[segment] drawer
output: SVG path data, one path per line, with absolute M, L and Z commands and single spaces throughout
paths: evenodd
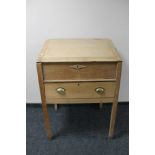
M 89 80 L 100 80 L 111 79 L 115 79 L 116 77 L 116 69 L 117 63 L 113 62 L 107 62 L 103 63 L 45 63 L 43 66 L 44 81 L 56 80 Z
M 76 82 L 72 83 L 45 83 L 45 92 L 47 100 L 51 98 L 93 98 L 114 97 L 114 95 L 116 84 L 115 82 L 81 82 L 79 83 Z

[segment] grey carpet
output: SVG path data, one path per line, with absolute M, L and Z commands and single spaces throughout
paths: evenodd
M 51 120 L 54 137 L 50 142 L 46 136 L 44 127 L 43 122 L 43 116 L 42 111 L 40 105 L 27 105 L 26 128 L 27 126 L 26 141 L 27 144 L 26 149 L 27 155 L 128 155 L 129 135 L 128 136 L 129 120 L 128 121 L 129 113 L 129 109 L 128 104 L 119 104 L 116 123 L 115 136 L 113 139 L 108 139 L 108 131 L 111 105 L 105 104 L 102 110 L 99 110 L 99 105 L 61 105 L 56 113 L 52 106 L 48 106 L 49 115 Z

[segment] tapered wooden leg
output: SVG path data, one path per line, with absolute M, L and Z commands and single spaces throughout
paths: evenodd
M 100 111 L 103 107 L 103 103 L 99 103 L 99 105 Z
M 58 105 L 56 104 L 54 104 L 54 110 L 57 111 L 58 109 Z
M 46 131 L 48 139 L 51 139 L 52 137 L 52 132 L 51 128 L 50 123 L 48 112 L 46 103 L 42 103 L 42 108 L 44 120 L 44 124 Z
M 116 119 L 117 107 L 118 102 L 116 101 L 114 101 L 112 105 L 111 114 L 110 123 L 109 134 L 109 138 L 112 138 L 114 134 L 115 123 Z
M 122 62 L 118 62 L 117 64 L 116 79 L 116 84 L 115 95 L 114 100 L 112 104 L 111 114 L 110 123 L 109 133 L 109 137 L 112 138 L 114 134 L 114 130 L 116 118 L 117 109 L 118 103 L 118 97 L 120 85 L 120 80 L 121 74 Z
M 52 137 L 52 131 L 51 129 L 49 117 L 47 108 L 46 99 L 45 93 L 45 89 L 43 81 L 42 65 L 41 63 L 37 63 L 38 78 L 39 81 L 40 91 L 42 103 L 42 108 L 43 112 L 44 122 L 45 127 L 48 138 L 51 139 Z

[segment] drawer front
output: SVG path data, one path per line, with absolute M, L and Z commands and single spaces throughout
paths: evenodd
M 116 77 L 116 69 L 117 63 L 112 62 L 114 63 L 107 62 L 107 63 L 69 63 L 48 63 L 43 65 L 44 80 L 46 81 L 51 80 L 91 80 L 95 79 L 99 80 L 110 79 L 115 79 Z
M 83 82 L 77 83 L 73 82 L 75 83 L 45 83 L 45 92 L 47 100 L 48 100 L 51 98 L 93 98 L 114 97 L 115 90 L 116 84 L 115 82 Z

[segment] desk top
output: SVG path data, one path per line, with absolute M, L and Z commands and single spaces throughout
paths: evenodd
M 122 61 L 118 53 L 111 40 L 109 39 L 50 39 L 46 41 L 38 58 L 37 62 L 100 62 L 104 61 L 108 62 L 115 61 Z

